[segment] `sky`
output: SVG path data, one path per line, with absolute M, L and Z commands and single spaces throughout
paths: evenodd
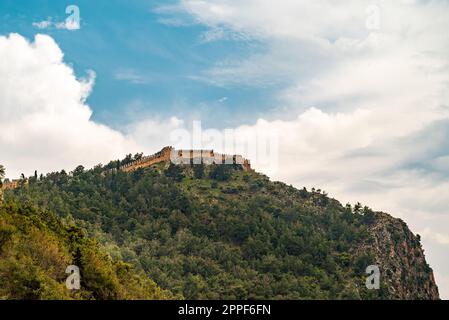
M 449 40 L 449 0 L 346 0 L 342 1 L 320 0 L 251 0 L 93 1 L 73 1 L 1 0 L 0 8 L 0 161 L 6 168 L 8 177 L 16 179 L 22 172 L 29 176 L 36 170 L 44 173 L 62 169 L 71 170 L 81 163 L 88 167 L 140 151 L 150 154 L 167 145 L 195 146 L 225 149 L 222 137 L 233 136 L 236 150 L 250 158 L 256 170 L 294 186 L 323 189 L 343 203 L 361 203 L 405 220 L 413 232 L 421 234 L 427 259 L 434 271 L 442 298 L 449 298 Z M 198 143 L 180 139 L 200 128 L 203 139 Z M 72 4 L 77 10 L 66 10 Z

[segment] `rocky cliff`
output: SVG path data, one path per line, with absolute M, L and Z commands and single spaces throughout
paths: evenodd
M 388 296 L 394 299 L 439 299 L 439 294 L 432 270 L 426 261 L 423 248 L 420 243 L 420 237 L 413 234 L 404 221 L 395 218 L 385 213 L 376 213 L 373 223 L 368 227 L 369 237 L 360 248 L 373 254 L 375 263 L 380 266 L 382 283 L 388 292 Z

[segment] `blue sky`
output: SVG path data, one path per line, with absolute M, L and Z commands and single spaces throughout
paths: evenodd
M 129 1 L 77 1 L 81 17 L 81 29 L 74 31 L 52 28 L 41 30 L 30 23 L 48 20 L 50 16 L 53 22 L 60 22 L 66 19 L 65 8 L 73 2 L 59 1 L 21 1 L 5 0 L 0 3 L 0 13 L 3 17 L 0 27 L 0 34 L 17 32 L 31 39 L 37 33 L 49 34 L 56 40 L 65 55 L 65 61 L 72 64 L 77 75 L 81 76 L 89 69 L 95 70 L 97 77 L 95 88 L 88 101 L 94 112 L 93 119 L 117 128 L 143 114 L 153 116 L 164 117 L 176 115 L 184 118 L 193 113 L 200 115 L 204 122 L 220 123 L 224 125 L 234 125 L 254 119 L 254 114 L 261 114 L 274 105 L 272 92 L 277 89 L 274 85 L 261 89 L 247 85 L 223 86 L 211 85 L 199 79 L 201 73 L 220 61 L 237 57 L 244 57 L 265 49 L 260 41 L 244 41 L 228 39 L 220 41 L 207 42 L 201 37 L 207 28 L 190 20 L 184 21 L 181 26 L 163 22 L 174 18 L 157 10 L 162 6 L 170 5 L 169 1 L 154 1 L 136 0 L 130 5 Z
M 64 168 L 69 171 L 81 163 L 87 167 L 122 157 L 131 152 L 153 153 L 173 143 L 172 135 L 191 130 L 193 120 L 200 121 L 204 129 L 210 129 L 207 136 L 224 136 L 227 129 L 249 146 L 256 146 L 256 152 L 238 151 L 252 160 L 253 167 L 271 177 L 299 187 L 320 187 L 342 202 L 361 203 L 404 219 L 415 233 L 421 234 L 429 262 L 434 269 L 442 297 L 449 298 L 449 147 L 449 32 L 449 2 L 440 0 L 346 0 L 342 1 L 324 0 L 269 0 L 73 1 L 1 0 L 0 6 L 0 124 L 4 133 L 0 137 L 1 162 L 6 166 L 8 177 L 14 178 L 23 173 L 30 175 L 36 170 L 43 173 Z M 66 7 L 73 4 L 80 8 L 80 30 L 66 30 Z M 269 154 L 259 153 L 266 134 L 271 135 Z M 215 142 L 206 146 L 223 151 L 223 143 Z

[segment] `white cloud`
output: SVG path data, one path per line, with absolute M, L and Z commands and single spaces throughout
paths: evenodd
M 135 84 L 148 84 L 151 80 L 146 76 L 137 72 L 136 70 L 130 69 L 118 69 L 114 75 L 114 79 L 121 81 L 126 81 Z
M 40 29 L 46 29 L 50 27 L 51 27 L 52 23 L 51 19 L 47 20 L 46 20 L 38 22 L 33 22 L 32 25 L 37 28 Z
M 440 295 L 443 297 L 449 297 L 449 289 L 448 291 L 449 285 L 449 276 L 443 274 L 437 273 L 435 275 L 436 280 L 439 285 L 440 289 Z
M 70 21 L 56 23 L 54 24 L 56 28 L 57 29 L 74 30 L 79 30 L 80 28 L 80 24 L 78 21 L 72 20 L 68 20 Z
M 343 3 L 328 0 L 310 1 L 282 0 L 273 5 L 272 1 L 260 0 L 237 1 L 233 0 L 214 0 L 210 1 L 182 0 L 178 7 L 178 11 L 182 9 L 195 17 L 195 21 L 209 26 L 212 34 L 218 29 L 222 38 L 224 32 L 243 34 L 250 38 L 260 39 L 267 44 L 267 52 L 256 54 L 248 59 L 222 61 L 204 74 L 205 79 L 212 76 L 211 83 L 239 83 L 259 85 L 263 77 L 277 79 L 287 77 L 301 85 L 305 82 L 339 67 L 344 63 L 351 64 L 352 62 L 369 63 L 371 58 L 392 55 L 396 58 L 411 48 L 418 54 L 431 50 L 433 54 L 444 54 L 449 42 L 440 32 L 448 27 L 446 16 L 449 5 L 445 2 L 432 1 L 426 3 L 411 1 L 375 1 L 380 10 L 380 30 L 369 30 L 366 26 L 371 14 L 365 10 L 374 2 L 366 0 L 348 0 Z
M 32 25 L 34 27 L 42 30 L 45 29 L 55 28 L 61 30 L 69 30 L 71 31 L 80 29 L 80 24 L 77 20 L 69 19 L 68 21 L 60 22 L 53 22 L 51 17 L 47 20 L 45 20 L 38 22 L 33 22 Z
M 127 129 L 128 134 L 133 137 L 138 144 L 145 150 L 155 150 L 159 151 L 163 146 L 167 146 L 172 145 L 172 141 L 170 139 L 170 133 L 180 128 L 184 128 L 185 122 L 175 117 L 173 117 L 168 120 L 160 119 L 147 119 L 133 123 Z
M 250 40 L 250 37 L 246 34 L 239 33 L 232 30 L 228 30 L 222 27 L 215 27 L 211 29 L 204 32 L 201 37 L 202 42 L 206 43 L 221 40 L 231 40 L 235 41 L 236 40 L 245 41 Z
M 449 235 L 447 234 L 436 233 L 432 231 L 428 228 L 426 228 L 422 233 L 421 231 L 421 236 L 427 237 L 429 239 L 436 242 L 437 243 L 442 245 L 449 246 Z
M 88 72 L 88 79 L 77 79 L 72 69 L 63 62 L 63 53 L 51 37 L 38 34 L 32 44 L 18 34 L 12 34 L 7 37 L 0 36 L 0 55 L 2 59 L 0 66 L 0 126 L 2 130 L 0 141 L 1 162 L 8 169 L 7 176 L 16 178 L 22 172 L 28 175 L 35 169 L 45 172 L 61 169 L 71 169 L 80 163 L 90 166 L 123 156 L 125 153 L 139 150 L 133 140 L 125 137 L 120 133 L 90 120 L 92 112 L 85 102 L 94 84 L 94 72 Z

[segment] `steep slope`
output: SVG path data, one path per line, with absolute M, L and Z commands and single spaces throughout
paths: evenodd
M 419 238 L 413 235 L 402 221 L 357 205 L 345 207 L 319 190 L 299 190 L 278 182 L 272 182 L 265 176 L 252 172 L 245 172 L 235 165 L 181 167 L 163 163 L 129 173 L 104 170 L 117 166 L 116 162 L 104 167 L 100 166 L 88 171 L 79 166 L 70 176 L 64 172 L 53 173 L 40 180 L 32 179 L 28 186 L 6 193 L 6 198 L 32 202 L 41 207 L 48 209 L 86 229 L 91 237 L 96 238 L 111 255 L 141 268 L 163 288 L 192 299 L 438 299 L 438 291 L 430 268 L 425 261 Z M 365 285 L 366 267 L 377 264 L 381 271 L 381 285 L 379 290 L 368 290 Z
M 376 218 L 367 229 L 371 237 L 360 247 L 358 251 L 372 252 L 375 258 L 376 264 L 382 266 L 382 271 L 385 275 L 385 284 L 392 296 L 398 299 L 439 299 L 438 289 L 435 282 L 432 270 L 426 262 L 423 250 L 420 244 L 420 235 L 415 236 L 408 228 L 405 222 L 399 219 L 395 219 L 384 213 L 376 213 Z
M 162 290 L 152 281 L 143 274 L 134 271 L 131 265 L 118 261 L 114 262 L 106 255 L 100 251 L 97 245 L 93 241 L 86 238 L 81 230 L 72 226 L 66 226 L 54 215 L 27 205 L 5 204 L 0 204 L 0 299 L 130 299 L 168 299 L 172 295 Z M 65 281 L 69 275 L 64 272 L 69 265 L 75 265 L 80 268 L 81 280 L 81 290 L 71 291 L 66 288 Z

